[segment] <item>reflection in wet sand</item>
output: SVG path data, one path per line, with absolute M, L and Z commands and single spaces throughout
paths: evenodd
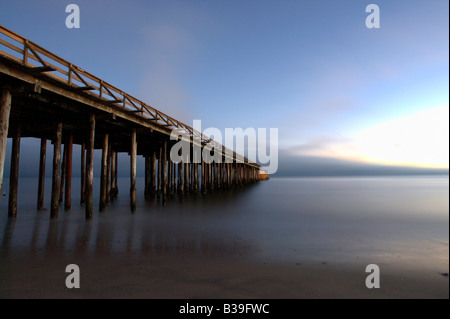
M 69 212 L 65 212 L 57 219 L 49 219 L 47 212 L 25 211 L 16 219 L 5 219 L 2 241 L 2 253 L 6 255 L 21 251 L 28 251 L 30 257 L 39 257 L 44 258 L 58 256 L 64 257 L 71 256 L 106 256 L 118 254 L 129 255 L 176 254 L 211 256 L 240 256 L 248 254 L 254 248 L 249 242 L 209 229 L 204 220 L 212 217 L 205 214 L 215 211 L 220 215 L 224 212 L 217 212 L 215 208 L 225 204 L 230 205 L 231 199 L 239 199 L 239 192 L 245 193 L 250 187 L 235 191 L 225 192 L 215 196 L 203 197 L 172 196 L 171 203 L 166 207 L 162 206 L 158 200 L 148 200 L 141 203 L 143 205 L 137 214 L 130 214 L 127 210 L 127 203 L 119 201 L 113 204 L 104 212 L 99 214 L 93 220 L 85 221 L 83 213 L 83 207 L 74 208 Z M 191 228 L 196 220 L 202 229 Z

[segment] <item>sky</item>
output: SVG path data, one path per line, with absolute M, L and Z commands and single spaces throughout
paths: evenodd
M 0 24 L 12 30 L 160 110 L 192 126 L 193 119 L 201 119 L 203 128 L 278 128 L 279 168 L 286 175 L 301 174 L 312 160 L 324 172 L 332 166 L 343 172 L 363 166 L 369 170 L 375 167 L 401 167 L 449 169 L 449 2 L 445 0 L 424 1 L 350 0 L 257 0 L 240 0 L 121 1 L 1 0 L 0 5 Z M 80 7 L 80 29 L 67 29 L 65 7 L 72 2 Z M 380 28 L 366 28 L 366 5 L 376 3 L 380 10 Z M 38 142 L 26 139 L 22 144 L 22 149 L 36 152 Z

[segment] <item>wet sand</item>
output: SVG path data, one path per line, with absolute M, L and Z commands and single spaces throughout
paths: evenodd
M 379 289 L 368 289 L 365 285 L 366 274 L 364 265 L 335 265 L 331 262 L 290 264 L 284 263 L 264 263 L 235 258 L 162 255 L 150 256 L 127 256 L 79 257 L 75 260 L 80 268 L 80 289 L 69 289 L 65 287 L 66 265 L 74 262 L 72 258 L 60 258 L 56 256 L 46 256 L 46 258 L 35 258 L 29 255 L 17 255 L 1 259 L 0 268 L 0 298 L 149 298 L 190 299 L 242 298 L 271 299 L 286 298 L 290 299 L 319 298 L 449 298 L 449 289 L 448 278 L 438 273 L 427 270 L 420 273 L 413 269 L 400 269 L 387 265 L 380 265 L 381 277 Z

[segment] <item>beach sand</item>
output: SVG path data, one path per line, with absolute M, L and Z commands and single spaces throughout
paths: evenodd
M 80 269 L 80 289 L 69 289 L 65 287 L 65 279 L 69 274 L 64 272 L 67 265 L 74 262 L 74 258 L 52 256 L 38 257 L 17 254 L 0 260 L 0 298 L 120 298 L 219 299 L 240 298 L 262 299 L 347 298 L 449 298 L 448 276 L 426 270 L 419 274 L 417 270 L 399 269 L 381 264 L 380 288 L 368 289 L 365 285 L 366 274 L 364 265 L 335 265 L 331 262 L 289 264 L 256 262 L 238 258 L 210 257 L 159 254 L 150 256 L 116 255 L 89 257 L 77 256 L 76 261 Z
M 416 178 L 275 179 L 241 191 L 212 194 L 198 198 L 187 196 L 181 201 L 173 197 L 167 206 L 159 205 L 156 200 L 146 201 L 140 197 L 136 213 L 130 215 L 126 180 L 121 181 L 123 196 L 112 202 L 104 213 L 95 214 L 93 220 L 85 222 L 84 207 L 74 204 L 70 212 L 61 211 L 58 219 L 49 221 L 49 211 L 35 211 L 35 179 L 22 179 L 22 194 L 32 194 L 22 197 L 20 213 L 16 219 L 7 219 L 6 212 L 7 201 L 0 202 L 0 245 L 0 298 L 113 298 L 226 299 L 237 298 L 254 299 L 355 298 L 449 298 L 448 276 L 441 275 L 449 272 L 448 251 L 448 178 Z M 67 264 L 78 264 L 81 275 L 81 289 L 68 289 L 65 285 Z M 380 288 L 367 289 L 365 266 L 375 263 L 380 267 Z

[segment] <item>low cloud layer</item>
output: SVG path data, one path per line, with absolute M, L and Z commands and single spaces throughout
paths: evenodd
M 437 169 L 397 166 L 379 165 L 361 162 L 332 158 L 313 156 L 304 156 L 292 154 L 291 152 L 281 150 L 279 154 L 279 167 L 277 173 L 273 176 L 365 176 L 388 175 L 445 174 L 449 173 L 448 169 Z

